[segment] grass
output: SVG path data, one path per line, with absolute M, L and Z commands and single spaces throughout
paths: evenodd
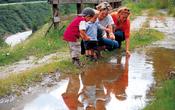
M 123 4 L 124 4 L 124 6 L 128 7 L 131 11 L 131 16 L 130 17 L 132 21 L 135 17 L 136 16 L 143 14 L 142 13 L 142 11 L 145 11 L 143 10 L 148 9 L 154 7 L 152 3 L 151 5 L 148 1 L 149 0 L 140 0 L 140 2 L 136 3 L 135 3 L 131 0 L 125 0 Z
M 158 31 L 151 29 L 145 29 L 143 28 L 139 30 L 140 31 L 134 32 L 132 33 L 130 43 L 130 48 L 133 49 L 139 47 L 143 47 L 152 43 L 158 40 L 160 40 L 164 38 L 164 34 Z
M 37 82 L 38 82 L 42 81 L 42 77 L 43 75 L 52 74 L 58 70 L 60 72 L 64 74 L 75 74 L 80 73 L 80 69 L 78 69 L 73 65 L 71 63 L 69 59 L 64 60 L 60 61 L 57 61 L 58 59 L 56 61 L 51 63 L 40 66 L 41 67 L 34 68 L 30 70 L 25 71 L 21 73 L 15 74 L 13 74 L 8 77 L 4 79 L 0 79 L 0 97 L 1 97 L 12 94 L 20 94 L 17 90 L 22 90 Z M 17 89 L 13 89 L 14 87 L 19 88 Z
M 174 87 L 175 83 L 175 79 L 173 80 L 167 80 L 164 82 L 163 83 L 161 88 L 156 89 L 155 96 L 155 100 L 154 100 L 143 110 L 174 110 L 175 108 L 175 85 Z
M 68 23 L 66 22 L 65 24 L 60 26 L 61 28 L 55 30 L 51 30 L 46 37 L 45 34 L 49 26 L 48 24 L 44 25 L 40 30 L 35 33 L 31 35 L 29 39 L 21 44 L 18 45 L 13 48 L 6 46 L 0 48 L 0 66 L 9 64 L 13 63 L 22 59 L 26 59 L 28 56 L 32 56 L 41 57 L 48 54 L 60 51 L 66 51 L 67 48 L 63 48 L 63 47 L 67 47 L 65 42 L 62 39 L 62 35 L 64 31 L 65 27 L 65 25 Z

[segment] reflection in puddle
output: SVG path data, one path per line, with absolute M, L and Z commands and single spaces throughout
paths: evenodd
M 47 94 L 42 94 L 40 95 L 30 103 L 26 102 L 25 106 L 20 109 L 12 109 L 15 110 L 117 110 L 139 110 L 144 108 L 150 99 L 147 98 L 147 95 L 151 87 L 155 84 L 155 80 L 163 80 L 163 79 L 168 71 L 175 67 L 175 51 L 170 49 L 162 48 L 150 48 L 146 51 L 142 50 L 136 50 L 128 60 L 125 56 L 121 56 L 111 57 L 107 63 L 101 62 L 90 67 L 83 73 L 78 75 L 69 75 L 69 78 L 58 83 L 58 88 L 52 91 Z
M 59 88 L 57 88 L 57 89 L 53 91 L 48 94 L 42 94 L 33 101 L 25 106 L 23 110 L 68 110 L 67 106 L 66 106 L 62 97 L 62 93 L 66 92 L 66 91 L 68 84 L 69 80 L 63 80 L 58 84 Z
M 26 104 L 23 108 L 23 110 L 116 110 L 116 108 L 119 110 L 135 110 L 142 109 L 146 104 L 148 100 L 146 97 L 147 93 L 154 82 L 153 73 L 154 69 L 150 58 L 146 56 L 144 52 L 136 52 L 128 59 L 124 56 L 111 57 L 108 63 L 102 62 L 96 64 L 88 69 L 83 73 L 79 75 L 75 76 L 69 76 L 69 79 L 63 80 L 58 84 L 58 88 L 52 91 L 47 94 L 41 94 L 31 102 Z
M 139 110 L 144 108 L 150 99 L 148 99 L 147 95 L 151 87 L 157 82 L 154 81 L 162 80 L 166 77 L 166 73 L 175 67 L 175 51 L 171 49 L 161 48 L 152 48 L 147 49 L 147 51 L 141 50 L 136 50 L 128 60 L 125 56 L 121 56 L 111 57 L 107 63 L 101 62 L 90 67 L 83 73 L 78 75 L 69 75 L 69 78 L 58 83 L 58 88 L 52 91 L 47 94 L 42 94 L 40 95 L 30 103 L 26 102 L 25 106 L 20 108 L 24 110 L 117 110 Z M 15 110 L 22 110 L 20 109 L 12 109 Z
M 154 79 L 152 75 L 153 71 L 153 67 L 152 67 L 151 63 L 148 63 L 148 58 L 143 54 L 145 53 L 133 53 L 130 59 L 129 64 L 129 68 L 126 67 L 127 65 L 127 61 L 125 65 L 125 71 L 122 74 L 117 80 L 112 82 L 110 86 L 112 86 L 113 92 L 110 93 L 110 100 L 107 104 L 106 106 L 107 110 L 116 110 L 116 108 L 119 110 L 139 110 L 143 108 L 148 100 L 146 97 L 147 92 L 154 82 Z M 110 88 L 107 88 L 107 92 L 109 89 Z

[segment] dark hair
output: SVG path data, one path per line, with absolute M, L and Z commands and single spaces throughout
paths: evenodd
M 95 14 L 95 12 L 93 8 L 87 7 L 83 9 L 80 15 L 82 16 L 86 16 L 93 17 Z

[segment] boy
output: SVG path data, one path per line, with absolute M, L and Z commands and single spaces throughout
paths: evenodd
M 91 8 L 86 8 L 84 9 L 83 10 L 81 14 L 80 14 L 76 17 L 74 19 L 69 25 L 66 29 L 64 33 L 64 40 L 68 42 L 70 50 L 71 57 L 72 59 L 72 63 L 77 66 L 79 66 L 77 67 L 81 66 L 79 58 L 81 49 L 80 42 L 78 40 L 80 37 L 79 29 L 79 25 L 81 21 L 89 21 L 95 14 L 94 10 Z M 85 36 L 83 36 L 85 37 L 81 39 L 88 40 L 89 40 L 89 37 Z
M 91 57 L 89 58 L 93 61 L 96 61 L 97 59 L 97 57 L 94 51 L 95 48 L 97 48 L 97 31 L 98 29 L 107 30 L 106 28 L 102 26 L 97 22 L 96 21 L 96 20 L 98 16 L 98 12 L 96 10 L 96 15 L 92 16 L 94 17 L 89 20 L 91 21 L 86 22 L 88 21 L 81 21 L 80 24 L 79 28 L 80 30 L 80 35 L 84 38 L 88 37 L 91 39 L 87 40 L 86 39 L 82 40 L 84 41 L 85 50 L 86 50 L 85 52 L 87 57 Z

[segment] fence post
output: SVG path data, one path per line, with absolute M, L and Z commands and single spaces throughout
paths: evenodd
M 52 21 L 53 19 L 52 23 L 53 21 L 54 27 L 55 28 L 57 28 L 59 24 L 60 20 L 59 13 L 59 7 L 58 9 L 59 4 L 59 0 L 53 0 L 52 3 L 53 17 Z

